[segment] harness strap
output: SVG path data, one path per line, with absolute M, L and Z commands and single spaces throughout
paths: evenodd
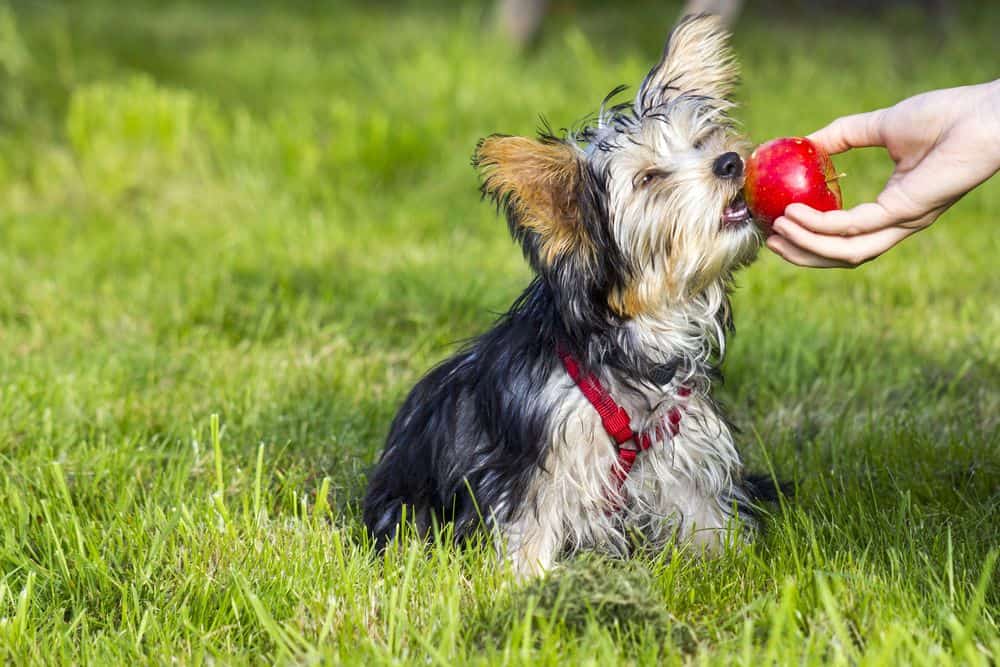
M 570 353 L 560 348 L 559 353 L 564 366 L 568 373 L 598 413 L 607 432 L 619 446 L 635 436 L 630 424 L 630 417 L 625 409 L 618 405 L 593 373 L 583 374 L 577 361 Z
M 620 491 L 632 468 L 639 452 L 649 449 L 655 440 L 650 433 L 636 434 L 632 429 L 628 412 L 616 402 L 594 373 L 583 373 L 579 363 L 566 349 L 559 345 L 557 351 L 567 372 L 581 391 L 597 412 L 606 431 L 616 443 L 618 459 L 612 470 L 616 491 Z M 670 409 L 663 423 L 655 428 L 653 433 L 656 440 L 661 440 L 667 431 L 673 437 L 679 435 L 682 412 L 675 406 Z M 690 395 L 690 390 L 686 387 L 681 387 L 678 391 L 678 396 L 685 397 Z M 636 448 L 622 447 L 629 440 L 634 441 Z

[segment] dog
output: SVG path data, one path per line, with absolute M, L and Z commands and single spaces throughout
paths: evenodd
M 716 553 L 731 539 L 752 537 L 757 525 L 753 511 L 767 486 L 746 476 L 729 424 L 710 394 L 732 325 L 729 294 L 733 272 L 754 260 L 762 239 L 742 196 L 746 145 L 728 116 L 738 72 L 725 32 L 712 16 L 684 18 L 670 34 L 661 58 L 641 83 L 633 102 L 610 105 L 624 87 L 613 90 L 589 125 L 558 138 L 546 129 L 538 138 L 492 135 L 480 141 L 473 156 L 484 196 L 496 202 L 536 276 L 493 327 L 425 375 L 409 394 L 392 423 L 384 450 L 372 473 L 363 506 L 364 522 L 381 548 L 408 522 L 421 534 L 449 522 L 460 544 L 485 526 L 518 577 L 537 575 L 580 548 L 622 555 L 682 542 Z

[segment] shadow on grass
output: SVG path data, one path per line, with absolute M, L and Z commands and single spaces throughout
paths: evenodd
M 974 581 L 978 567 L 995 546 L 991 531 L 1000 520 L 1000 450 L 995 423 L 973 423 L 990 415 L 979 413 L 995 400 L 997 388 L 987 368 L 963 374 L 960 388 L 942 389 L 938 383 L 954 384 L 954 366 L 909 352 L 905 354 L 924 381 L 882 392 L 876 405 L 861 405 L 867 394 L 844 403 L 844 413 L 869 413 L 863 420 L 831 427 L 826 411 L 813 416 L 815 427 L 791 429 L 780 424 L 771 426 L 763 450 L 746 435 L 742 439 L 755 471 L 765 470 L 770 460 L 779 479 L 792 480 L 797 492 L 789 503 L 794 519 L 776 512 L 767 522 L 772 531 L 809 523 L 823 551 L 863 555 L 890 568 L 893 554 L 900 549 L 944 559 L 945 539 L 962 546 L 952 557 Z M 395 409 L 420 369 L 412 368 L 379 399 L 365 397 L 362 386 L 354 396 L 318 393 L 314 385 L 290 393 L 284 403 L 265 410 L 242 441 L 251 442 L 259 438 L 288 443 L 277 451 L 271 465 L 284 470 L 289 492 L 314 494 L 324 477 L 330 477 L 335 491 L 329 502 L 342 521 L 360 529 L 357 507 L 365 486 L 365 476 L 375 459 Z M 727 391 L 743 394 L 754 376 L 753 367 L 730 377 Z M 944 408 L 945 417 L 921 414 L 914 406 L 943 402 L 966 408 Z M 794 395 L 784 394 L 757 405 L 764 414 L 780 402 L 795 402 Z M 822 397 L 832 400 L 842 379 L 834 376 Z M 309 436 L 301 439 L 296 429 L 300 422 L 310 423 Z M 532 593 L 543 597 L 557 594 L 544 588 Z M 571 604 L 595 601 L 586 595 Z M 813 341 L 821 349 L 833 341 Z M 357 401 L 351 409 L 342 407 L 348 400 Z M 490 619 L 504 615 L 493 610 Z

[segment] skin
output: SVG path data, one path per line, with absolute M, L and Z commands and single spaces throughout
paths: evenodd
M 1000 79 L 984 84 L 933 91 L 905 99 L 892 107 L 840 118 L 808 137 L 833 155 L 854 148 L 878 146 L 885 148 L 895 163 L 894 172 L 875 201 L 864 203 L 847 210 L 820 212 L 804 204 L 790 204 L 773 225 L 774 232 L 765 244 L 784 259 L 799 266 L 823 268 L 852 268 L 872 260 L 911 235 L 933 224 L 956 201 L 1000 170 Z

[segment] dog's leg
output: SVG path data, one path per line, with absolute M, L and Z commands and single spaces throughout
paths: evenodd
M 501 548 L 516 578 L 521 580 L 542 574 L 553 567 L 563 545 L 564 538 L 559 524 L 554 512 L 550 511 L 539 516 L 530 511 L 513 523 L 509 525 L 501 536 Z
M 721 553 L 725 545 L 732 540 L 751 536 L 756 523 L 748 509 L 752 502 L 750 490 L 744 488 L 742 480 L 742 463 L 734 445 L 730 429 L 711 403 L 694 398 L 686 402 L 678 434 L 661 446 L 652 448 L 642 456 L 628 481 L 628 494 L 637 500 L 636 522 L 653 545 L 665 546 L 673 541 L 691 546 L 707 554 Z
M 655 549 L 662 549 L 671 544 L 694 547 L 696 551 L 708 554 L 720 554 L 723 546 L 730 538 L 730 533 L 737 525 L 730 510 L 722 496 L 704 493 L 692 480 L 677 477 L 669 478 L 660 478 L 653 484 L 640 484 L 637 478 L 635 484 L 630 484 L 629 493 L 637 502 L 630 510 L 629 524 L 644 536 L 649 546 Z
M 690 513 L 685 519 L 690 543 L 703 547 L 708 553 L 719 553 L 726 544 L 733 544 L 740 541 L 749 542 L 761 529 L 760 514 L 762 502 L 777 502 L 781 490 L 770 478 L 752 477 L 742 477 L 721 493 L 711 496 L 696 496 Z
M 678 489 L 681 500 L 681 519 L 678 537 L 681 544 L 687 544 L 708 555 L 718 555 L 722 553 L 726 545 L 749 536 L 755 527 L 755 522 L 749 518 L 744 518 L 742 522 L 737 518 L 739 514 L 730 494 L 714 495 L 706 495 L 697 491 L 689 482 L 686 489 Z
M 624 553 L 625 541 L 620 522 L 614 511 L 616 495 L 611 486 L 614 455 L 607 442 L 595 442 L 596 427 L 588 412 L 584 412 L 587 418 L 571 420 L 551 449 L 544 468 L 539 470 L 531 485 L 523 511 L 503 532 L 507 556 L 519 578 L 536 575 L 552 568 L 560 556 L 581 548 L 600 548 L 616 553 Z

